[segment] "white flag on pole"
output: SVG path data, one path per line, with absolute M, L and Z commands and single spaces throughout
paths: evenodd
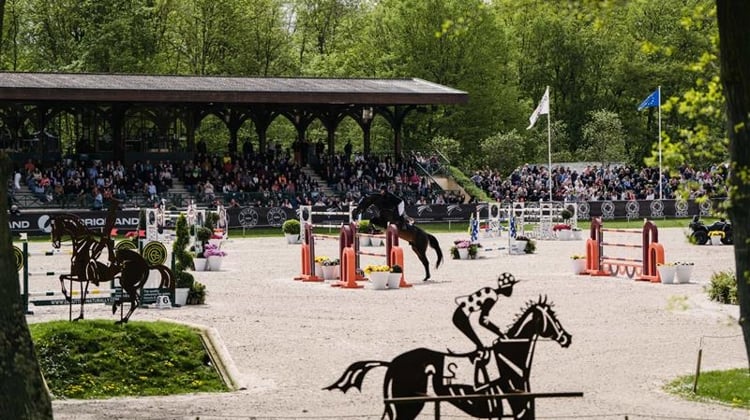
M 541 100 L 536 108 L 529 118 L 530 124 L 527 128 L 527 130 L 532 128 L 535 124 L 539 116 L 540 115 L 544 115 L 549 114 L 549 87 L 547 87 L 543 96 Z

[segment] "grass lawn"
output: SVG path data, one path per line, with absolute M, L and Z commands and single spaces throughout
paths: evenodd
M 78 322 L 58 321 L 29 325 L 42 371 L 52 394 L 57 398 L 91 399 L 124 396 L 168 395 L 198 392 L 220 392 L 228 390 L 217 372 L 210 364 L 210 360 L 202 344 L 199 332 L 188 327 L 166 322 L 131 322 L 120 326 L 105 320 L 83 321 Z
M 669 392 L 679 395 L 691 400 L 710 402 L 718 402 L 737 407 L 750 409 L 750 371 L 747 369 L 734 369 L 723 371 L 714 371 L 702 372 L 699 376 L 697 392 L 693 394 L 694 375 L 685 376 L 678 378 L 667 385 L 665 389 Z

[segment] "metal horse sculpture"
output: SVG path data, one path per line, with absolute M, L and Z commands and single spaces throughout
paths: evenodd
M 69 214 L 54 216 L 51 220 L 51 238 L 53 247 L 59 249 L 63 241 L 67 237 L 72 241 L 72 247 L 71 266 L 70 273 L 60 275 L 61 290 L 65 298 L 70 302 L 72 298 L 66 289 L 65 280 L 80 282 L 81 291 L 80 306 L 80 314 L 75 320 L 84 319 L 84 307 L 90 282 L 97 286 L 101 283 L 112 280 L 116 273 L 111 266 L 106 265 L 99 260 L 103 251 L 107 249 L 110 260 L 114 257 L 112 243 L 108 234 L 99 234 L 88 229 L 79 217 Z
M 115 251 L 110 234 L 115 222 L 117 202 L 113 201 L 102 233 L 88 229 L 79 217 L 70 214 L 54 216 L 51 220 L 51 237 L 53 247 L 59 249 L 64 239 L 69 238 L 72 243 L 71 269 L 69 274 L 60 275 L 62 293 L 70 303 L 71 298 L 64 284 L 65 280 L 81 282 L 81 310 L 75 321 L 84 318 L 84 309 L 89 283 L 97 284 L 118 279 L 123 290 L 127 292 L 130 309 L 117 323 L 126 323 L 141 301 L 140 290 L 147 280 L 151 269 L 157 269 L 161 275 L 160 287 L 172 287 L 173 277 L 171 270 L 163 265 L 149 265 L 143 257 L 133 250 L 125 249 Z M 125 300 L 124 296 L 113 302 L 113 315 Z M 105 248 L 107 250 L 109 265 L 103 263 L 99 260 Z
M 337 389 L 346 392 L 353 387 L 361 391 L 361 386 L 367 371 L 377 367 L 387 367 L 383 388 L 384 398 L 426 396 L 429 381 L 436 395 L 441 396 L 476 394 L 504 394 L 516 392 L 530 392 L 529 380 L 535 344 L 539 337 L 552 339 L 565 348 L 571 344 L 571 336 L 565 331 L 548 303 L 540 297 L 539 302 L 530 302 L 507 332 L 507 339 L 498 339 L 492 347 L 492 360 L 497 367 L 497 372 L 488 373 L 486 366 L 480 366 L 475 369 L 473 383 L 455 383 L 455 366 L 460 363 L 469 364 L 473 353 L 457 354 L 436 351 L 424 348 L 418 348 L 402 354 L 390 361 L 362 361 L 353 363 L 336 382 L 324 389 L 330 390 Z M 504 416 L 501 398 L 482 400 L 449 400 L 452 404 L 469 415 L 480 418 L 500 418 Z M 417 417 L 425 403 L 424 402 L 386 404 L 383 416 L 393 420 L 411 420 Z M 516 419 L 534 418 L 533 402 L 522 399 L 513 399 L 508 401 L 512 412 L 507 414 Z
M 428 246 L 433 248 L 437 255 L 436 269 L 442 264 L 443 257 L 439 242 L 436 237 L 428 233 L 416 225 L 408 223 L 404 218 L 398 215 L 393 203 L 389 201 L 389 197 L 378 194 L 372 194 L 362 198 L 353 212 L 353 218 L 363 213 L 371 207 L 377 209 L 377 215 L 369 220 L 371 224 L 385 229 L 391 223 L 397 226 L 399 238 L 408 242 L 413 252 L 417 255 L 425 270 L 425 276 L 423 280 L 426 281 L 431 277 L 427 255 Z

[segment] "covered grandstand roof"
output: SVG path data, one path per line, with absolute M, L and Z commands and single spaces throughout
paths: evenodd
M 0 101 L 85 101 L 108 102 L 237 103 L 256 104 L 344 104 L 398 105 L 459 104 L 468 102 L 468 96 L 466 92 L 416 78 L 406 79 L 295 78 L 267 78 L 245 77 L 100 74 L 33 73 L 0 73 Z

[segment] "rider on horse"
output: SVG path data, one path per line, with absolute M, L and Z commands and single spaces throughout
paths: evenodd
M 497 280 L 499 286 L 495 289 L 488 287 L 482 288 L 470 295 L 457 297 L 455 300 L 457 307 L 454 312 L 452 320 L 455 326 L 463 333 L 477 346 L 477 350 L 475 358 L 479 364 L 486 364 L 490 354 L 477 335 L 470 321 L 470 314 L 479 312 L 479 321 L 480 325 L 496 334 L 501 339 L 506 338 L 505 334 L 493 323 L 489 320 L 489 315 L 492 309 L 499 299 L 501 295 L 507 297 L 512 295 L 514 284 L 518 282 L 512 274 L 507 272 L 500 275 Z
M 395 194 L 389 191 L 386 185 L 382 185 L 378 193 L 371 194 L 362 198 L 358 207 L 354 211 L 353 216 L 356 217 L 371 205 L 373 205 L 379 210 L 379 216 L 371 219 L 372 223 L 382 228 L 387 228 L 388 223 L 392 223 L 396 224 L 401 228 L 408 228 L 414 221 L 405 214 L 405 203 L 403 199 Z

